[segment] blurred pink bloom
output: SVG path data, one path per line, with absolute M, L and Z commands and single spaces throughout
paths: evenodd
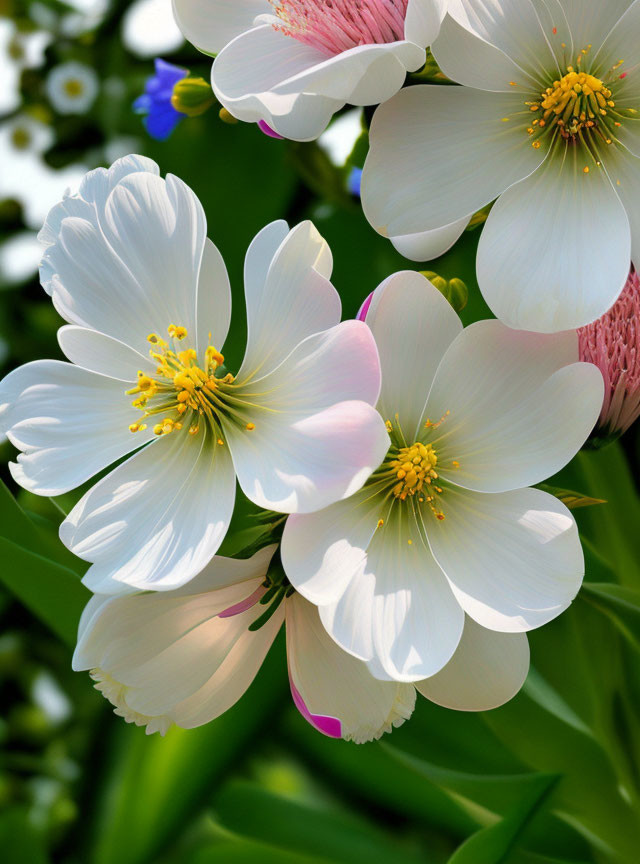
M 605 397 L 597 428 L 605 436 L 618 436 L 626 432 L 640 415 L 640 358 L 638 353 L 640 308 L 640 278 L 633 268 L 625 287 L 619 299 L 607 313 L 595 322 L 578 330 L 579 338 L 580 360 L 594 364 L 601 370 L 605 383 Z

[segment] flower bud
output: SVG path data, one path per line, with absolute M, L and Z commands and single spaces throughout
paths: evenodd
M 602 410 L 592 442 L 596 446 L 601 446 L 625 433 L 640 415 L 640 361 L 638 350 L 640 331 L 640 278 L 633 268 L 624 289 L 614 307 L 597 321 L 578 330 L 580 360 L 596 365 L 600 369 L 605 383 L 605 396 Z
M 174 85 L 171 103 L 175 110 L 190 117 L 199 116 L 209 109 L 216 101 L 210 84 L 202 78 L 185 77 Z
M 468 302 L 468 289 L 464 282 L 458 278 L 453 278 L 448 280 L 432 271 L 421 271 L 424 276 L 444 295 L 456 312 L 461 312 L 466 306 Z

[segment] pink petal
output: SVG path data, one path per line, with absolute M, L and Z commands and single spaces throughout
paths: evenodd
M 311 714 L 290 676 L 290 687 L 294 703 L 301 714 L 315 729 L 328 737 L 335 738 L 342 738 L 342 725 L 340 720 L 336 718 L 328 716 Z

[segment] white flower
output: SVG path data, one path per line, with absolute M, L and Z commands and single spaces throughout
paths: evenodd
M 551 333 L 588 324 L 609 310 L 625 285 L 631 256 L 640 267 L 640 40 L 640 3 L 629 0 L 555 0 L 554 4 L 530 0 L 452 0 L 432 52 L 446 76 L 464 86 L 420 86 L 405 89 L 377 111 L 371 130 L 371 150 L 363 172 L 362 197 L 365 214 L 376 230 L 391 237 L 412 235 L 411 257 L 424 259 L 440 253 L 433 245 L 422 250 L 420 233 L 445 228 L 451 240 L 473 213 L 497 199 L 480 238 L 477 267 L 479 286 L 493 313 L 511 327 Z
M 40 276 L 58 311 L 69 324 L 59 331 L 60 346 L 71 362 L 37 361 L 13 371 L 0 385 L 0 426 L 22 453 L 11 467 L 15 480 L 38 495 L 57 495 L 77 487 L 114 462 L 136 451 L 86 493 L 61 526 L 61 539 L 77 555 L 92 563 L 84 579 L 89 588 L 110 594 L 124 585 L 165 590 L 184 584 L 208 563 L 225 535 L 234 505 L 236 478 L 247 495 L 260 506 L 282 512 L 309 511 L 327 505 L 359 489 L 386 452 L 389 437 L 374 407 L 380 388 L 379 360 L 373 337 L 363 322 L 340 323 L 340 300 L 329 280 L 332 264 L 329 247 L 309 221 L 290 231 L 284 222 L 274 222 L 258 234 L 246 254 L 245 283 L 249 337 L 244 360 L 236 377 L 226 371 L 221 351 L 230 325 L 231 295 L 224 261 L 207 237 L 205 215 L 194 193 L 176 177 L 159 178 L 157 164 L 133 155 L 85 176 L 78 195 L 67 197 L 51 211 L 40 236 L 47 246 Z
M 48 99 L 55 110 L 60 114 L 81 114 L 87 112 L 93 104 L 98 93 L 99 87 L 97 75 L 91 67 L 74 61 L 70 61 L 59 65 L 53 68 L 47 77 L 45 87 Z
M 327 735 L 359 742 L 377 738 L 410 717 L 416 697 L 411 685 L 378 681 L 370 675 L 366 665 L 344 653 L 326 634 L 315 607 L 297 594 L 285 598 L 288 589 L 284 585 L 274 599 L 277 607 L 258 630 L 249 629 L 269 608 L 259 603 L 269 588 L 268 569 L 274 546 L 265 548 L 246 561 L 216 557 L 189 585 L 171 592 L 138 594 L 120 597 L 94 596 L 83 613 L 73 664 L 74 670 L 90 670 L 97 686 L 115 707 L 115 713 L 151 732 L 165 733 L 172 724 L 189 729 L 206 723 L 228 710 L 248 689 L 282 625 L 286 620 L 288 667 L 292 695 L 297 708 L 315 728 Z
M 442 295 L 418 273 L 403 272 L 392 276 L 375 291 L 366 319 L 377 341 L 382 366 L 382 388 L 378 408 L 391 433 L 392 446 L 385 460 L 359 493 L 316 514 L 288 518 L 282 542 L 282 564 L 293 587 L 317 606 L 326 629 L 345 650 L 368 662 L 375 675 L 409 682 L 431 677 L 449 662 L 460 641 L 466 615 L 488 630 L 516 634 L 541 626 L 566 609 L 578 591 L 585 569 L 575 520 L 565 506 L 553 496 L 530 486 L 557 472 L 575 455 L 593 427 L 603 402 L 603 378 L 595 365 L 579 363 L 576 333 L 548 336 L 515 331 L 492 319 L 465 328 Z
M 445 13 L 447 0 L 335 0 L 330 6 L 323 0 L 241 0 L 231 3 L 226 0 L 173 0 L 175 17 L 186 37 L 205 53 L 218 54 L 213 67 L 212 85 L 218 99 L 237 118 L 248 121 L 263 121 L 284 137 L 300 140 L 315 139 L 326 127 L 332 115 L 346 103 L 357 105 L 377 104 L 389 98 L 402 87 L 407 72 L 419 69 L 425 63 L 425 49 L 436 36 Z

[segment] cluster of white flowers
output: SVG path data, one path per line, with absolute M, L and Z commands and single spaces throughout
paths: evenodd
M 302 715 L 323 734 L 357 741 L 376 739 L 411 716 L 417 691 L 434 702 L 457 710 L 487 710 L 515 696 L 529 672 L 527 632 L 552 620 L 570 605 L 584 577 L 584 560 L 574 516 L 558 499 L 534 486 L 564 467 L 585 443 L 603 408 L 604 382 L 598 367 L 580 360 L 577 328 L 593 322 L 618 299 L 640 245 L 638 66 L 640 0 L 608 0 L 607 4 L 566 0 L 173 0 L 177 19 L 187 38 L 212 55 L 214 92 L 232 114 L 298 140 L 315 138 L 344 104 L 377 105 L 362 186 L 363 207 L 372 225 L 415 260 L 435 257 L 455 243 L 474 213 L 497 199 L 482 234 L 478 255 L 478 282 L 497 319 L 465 328 L 443 295 L 417 271 L 395 272 L 374 291 L 361 320 L 342 322 L 329 247 L 312 224 L 271 223 L 260 232 L 247 250 L 244 279 L 249 337 L 240 369 L 228 369 L 224 355 L 231 319 L 231 294 L 225 263 L 207 235 L 205 214 L 192 190 L 147 159 L 133 155 L 87 175 L 79 190 L 52 209 L 43 228 L 42 284 L 67 324 L 58 333 L 67 362 L 40 361 L 18 368 L 0 384 L 0 424 L 20 454 L 11 468 L 17 482 L 39 495 L 60 495 L 118 463 L 83 496 L 61 526 L 61 540 L 90 565 L 84 583 L 95 593 L 82 617 L 73 668 L 88 671 L 120 715 L 152 732 L 203 724 L 230 708 L 249 686 L 284 623 L 292 698 Z M 234 512 L 236 483 L 256 506 L 281 513 L 282 536 L 248 558 L 217 556 Z M 402 87 L 407 73 L 422 67 L 428 45 L 451 84 Z

